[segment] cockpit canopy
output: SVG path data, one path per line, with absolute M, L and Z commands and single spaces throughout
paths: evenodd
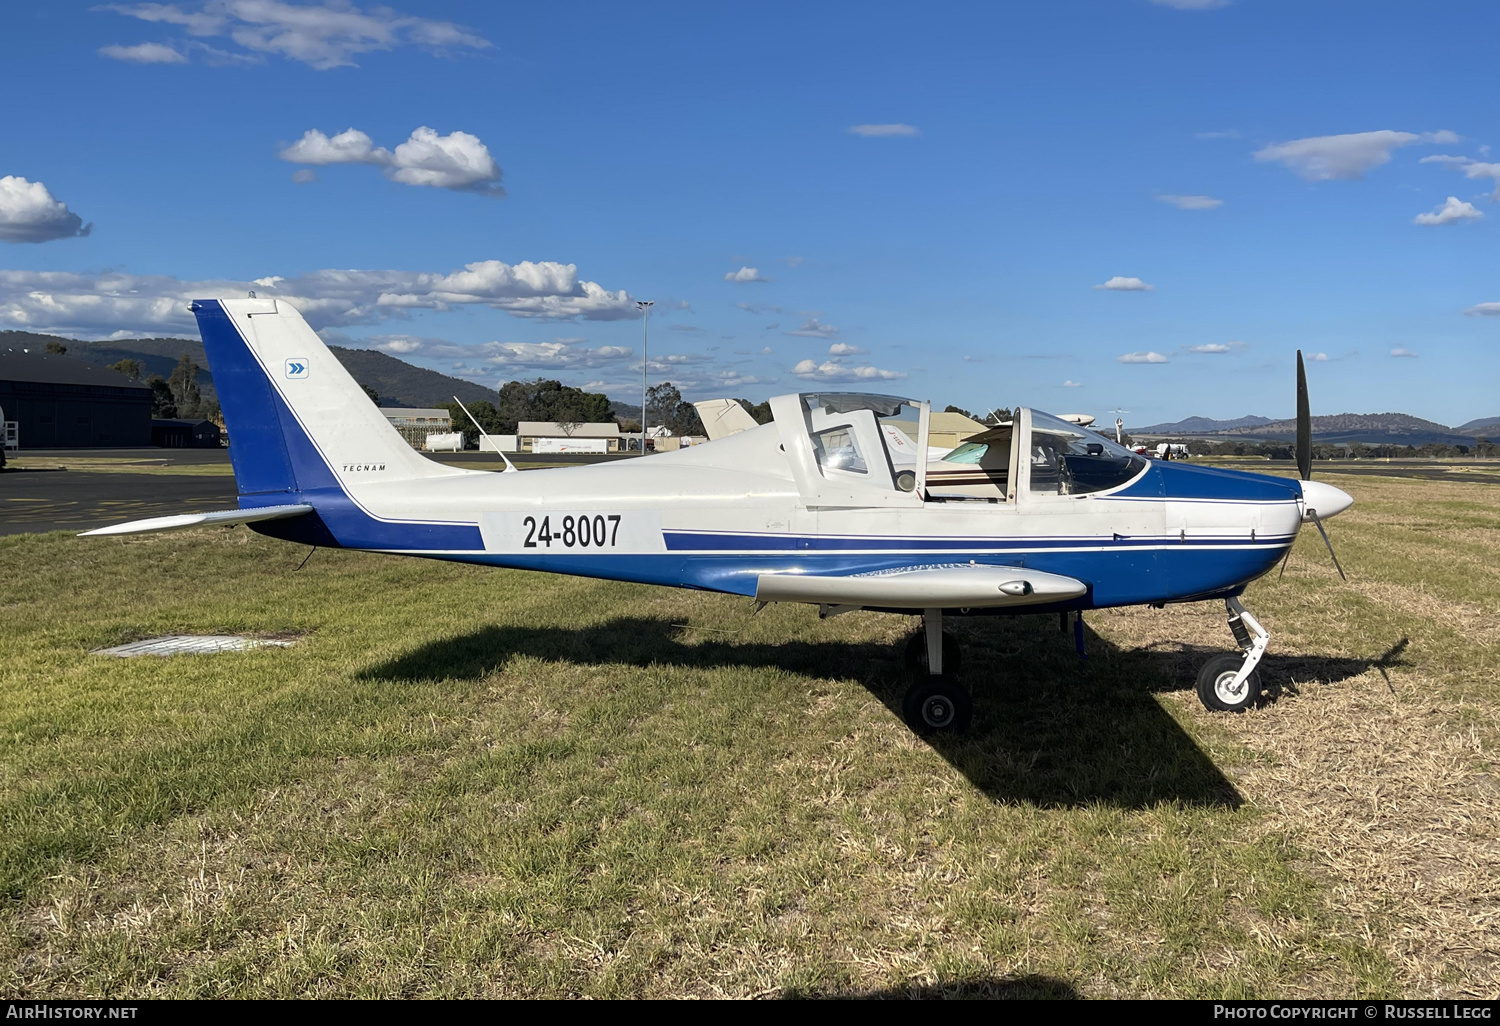
M 967 439 L 951 451 L 928 446 L 930 411 L 928 403 L 879 394 L 817 392 L 773 397 L 771 407 L 800 492 L 809 506 L 919 506 L 926 502 L 1014 502 L 1020 487 L 1027 496 L 1074 496 L 1120 487 L 1139 474 L 1148 462 L 1097 432 L 1037 411 L 1027 410 Z M 1022 444 L 1018 453 L 1014 445 L 1019 435 Z

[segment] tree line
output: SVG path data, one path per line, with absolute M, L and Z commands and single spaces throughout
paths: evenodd
M 169 377 L 150 375 L 145 382 L 152 390 L 152 418 L 164 419 L 217 420 L 220 412 L 220 406 L 216 401 L 204 398 L 197 383 L 197 376 L 201 369 L 188 354 L 183 354 Z M 144 366 L 136 359 L 127 358 L 110 365 L 108 369 L 121 373 L 131 382 L 140 382 L 145 371 Z M 44 352 L 49 355 L 66 355 L 68 348 L 63 343 L 53 340 L 45 343 Z

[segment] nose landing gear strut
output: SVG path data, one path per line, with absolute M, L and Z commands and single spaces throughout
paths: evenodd
M 927 674 L 908 689 L 903 701 L 903 717 L 917 734 L 957 733 L 967 729 L 972 718 L 973 704 L 968 691 L 955 679 L 959 666 L 960 649 L 956 639 L 942 631 L 942 609 L 924 609 L 924 629 L 912 637 L 907 649 L 906 660 L 908 667 Z

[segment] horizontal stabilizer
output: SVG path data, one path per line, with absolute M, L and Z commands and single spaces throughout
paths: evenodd
M 103 536 L 155 532 L 199 526 L 230 525 L 301 516 L 313 511 L 313 506 L 304 504 L 295 504 L 190 514 L 153 518 L 129 522 L 84 532 L 79 536 Z
M 829 576 L 794 574 L 768 574 L 758 577 L 756 599 L 762 602 L 794 602 L 891 608 L 982 608 L 1047 604 L 1080 597 L 1087 593 L 1087 585 L 1073 578 L 1026 568 L 972 564 L 941 564 L 909 567 L 847 576 Z

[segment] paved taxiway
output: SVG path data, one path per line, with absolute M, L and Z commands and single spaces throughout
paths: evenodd
M 124 521 L 192 512 L 237 508 L 238 502 L 227 449 L 99 449 L 95 450 L 31 450 L 12 455 L 12 464 L 26 469 L 0 470 L 0 535 L 63 530 L 82 531 Z M 511 457 L 518 467 L 575 465 L 629 457 L 572 456 L 520 454 Z M 491 453 L 434 454 L 439 461 L 465 467 L 503 469 L 503 464 Z

